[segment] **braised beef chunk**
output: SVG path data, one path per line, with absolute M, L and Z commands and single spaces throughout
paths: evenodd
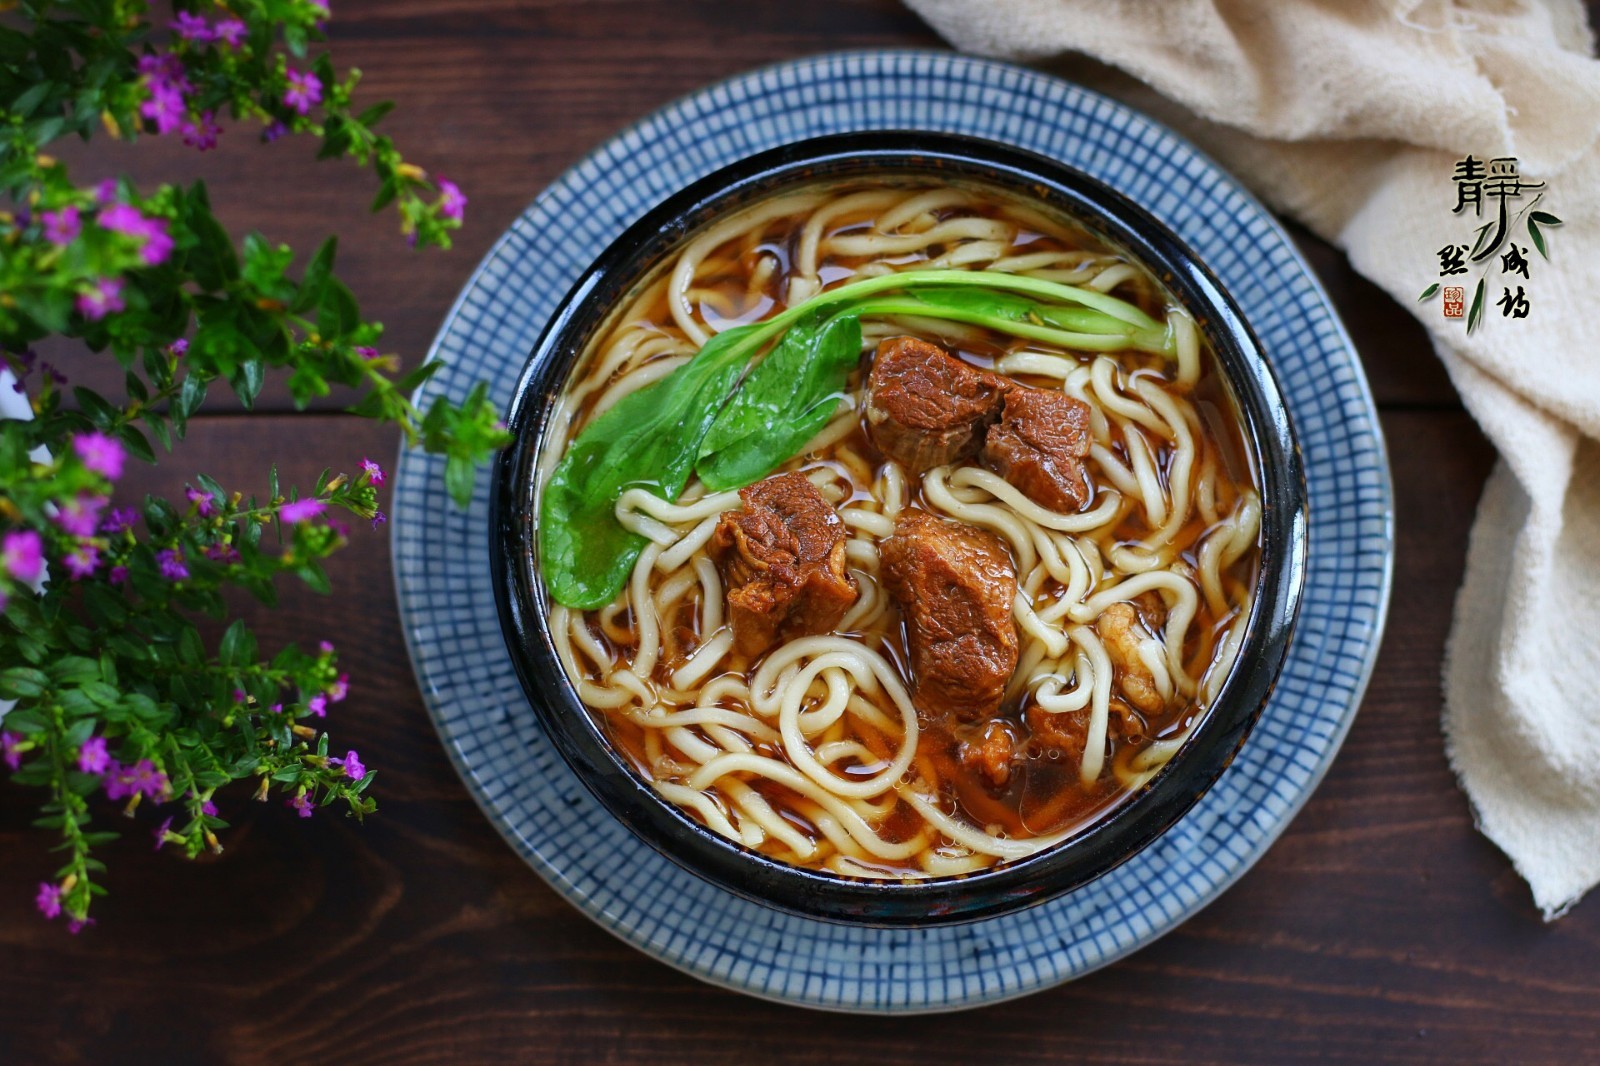
M 981 775 L 993 789 L 1002 789 L 1009 783 L 1014 763 L 1017 759 L 1019 746 L 1014 725 L 1003 719 L 993 719 L 971 729 L 969 733 L 958 745 L 958 758 L 963 768 Z
M 1076 513 L 1088 503 L 1092 494 L 1082 460 L 1088 454 L 1091 441 L 1088 405 L 1059 391 L 1015 385 L 1004 391 L 1003 407 L 999 421 L 988 429 L 981 456 L 985 463 L 1037 504 L 1055 512 Z
M 984 433 L 999 415 L 1004 378 L 970 366 L 931 343 L 911 337 L 888 338 L 878 346 L 870 376 L 866 419 L 875 444 L 887 455 L 897 460 L 914 476 L 938 466 L 973 457 L 983 445 Z
M 727 605 L 738 651 L 756 656 L 780 639 L 827 632 L 841 620 L 858 596 L 856 582 L 845 570 L 845 528 L 834 509 L 803 474 L 792 472 L 771 477 L 740 490 L 744 510 L 724 512 L 710 540 L 712 556 L 719 564 L 727 591 Z
M 991 534 L 968 525 L 944 521 L 922 511 L 905 510 L 898 516 L 894 533 L 880 544 L 883 582 L 904 616 L 910 650 L 914 704 L 928 715 L 970 721 L 995 716 L 1018 660 L 1019 646 L 1012 613 L 1017 587 L 1015 568 L 1004 546 Z
M 1165 702 L 1156 686 L 1154 676 L 1139 654 L 1140 645 L 1151 638 L 1141 620 L 1138 610 L 1131 603 L 1113 603 L 1103 611 L 1096 623 L 1096 628 L 1105 644 L 1108 655 L 1118 667 L 1119 687 L 1130 704 L 1142 711 L 1151 713 L 1161 710 Z

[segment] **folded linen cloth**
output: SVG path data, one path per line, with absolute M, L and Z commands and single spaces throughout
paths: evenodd
M 1589 331 L 1600 288 L 1600 67 L 1582 7 L 1574 0 L 1185 0 L 1157 5 L 1095 0 L 906 0 L 955 46 L 982 54 L 1032 62 L 1076 52 L 1109 65 L 1070 73 L 1171 123 L 1213 154 L 1269 203 L 1344 249 L 1354 267 L 1419 315 L 1465 404 L 1502 456 L 1480 500 L 1444 667 L 1446 747 L 1482 831 L 1509 855 L 1548 920 L 1560 915 L 1600 880 L 1600 500 L 1600 350 Z M 1474 239 L 1472 228 L 1495 217 L 1496 201 L 1484 198 L 1481 219 L 1468 209 L 1470 181 L 1455 185 L 1457 163 L 1470 155 L 1482 163 L 1514 157 L 1522 183 L 1545 182 L 1505 201 L 1514 216 L 1542 191 L 1538 208 L 1565 223 L 1544 230 L 1550 261 L 1537 257 L 1522 216 L 1510 240 L 1527 248 L 1532 277 L 1510 281 L 1497 254 L 1464 279 L 1467 297 L 1487 266 L 1487 297 L 1478 329 L 1443 315 L 1438 296 L 1417 302 L 1429 283 L 1456 284 L 1439 249 Z M 1499 298 L 1520 283 L 1526 292 L 1526 318 L 1514 297 Z

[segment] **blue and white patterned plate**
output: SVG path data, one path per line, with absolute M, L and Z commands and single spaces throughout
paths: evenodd
M 1166 835 L 1116 871 L 1066 896 L 1022 912 L 961 926 L 921 930 L 867 930 L 794 917 L 730 895 L 663 859 L 610 816 L 573 775 L 542 732 L 520 689 L 502 639 L 490 583 L 487 479 L 464 513 L 446 499 L 442 459 L 407 449 L 398 463 L 392 521 L 397 588 L 405 632 L 422 692 L 452 759 L 477 801 L 517 852 L 573 905 L 628 943 L 701 979 L 752 994 L 808 1007 L 867 1012 L 938 1011 L 972 1007 L 1029 993 L 1087 973 L 1151 942 L 1195 913 L 1243 874 L 1287 825 L 1324 774 L 1352 721 L 1375 659 L 1388 602 L 1393 545 L 1390 479 L 1376 411 L 1355 352 L 1324 292 L 1281 228 L 1235 181 L 1176 135 L 1122 105 L 1036 71 L 949 54 L 893 51 L 830 55 L 759 70 L 683 98 L 609 141 L 551 185 L 488 253 L 448 317 L 430 353 L 446 365 L 421 391 L 461 398 L 482 379 L 502 407 L 550 311 L 590 260 L 636 217 L 686 183 L 751 153 L 812 136 L 873 128 L 946 130 L 1004 141 L 1071 163 L 1123 192 L 1158 216 L 1201 254 L 1242 305 L 1277 370 L 1304 451 L 1311 512 L 1309 572 L 1300 620 L 1280 682 L 1259 724 L 1228 772 Z

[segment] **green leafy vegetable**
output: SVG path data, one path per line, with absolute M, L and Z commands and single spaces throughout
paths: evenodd
M 862 316 L 907 315 L 965 322 L 1077 350 L 1112 351 L 1131 348 L 1172 356 L 1176 348 L 1167 326 L 1128 302 L 1097 291 L 1024 276 L 982 271 L 918 270 L 869 278 L 823 292 L 766 320 L 727 330 L 708 341 L 694 358 L 654 384 L 626 396 L 580 431 L 544 490 L 539 526 L 540 564 L 553 599 L 568 606 L 588 610 L 612 602 L 624 586 L 646 539 L 622 526 L 614 514 L 618 498 L 631 486 L 647 487 L 674 501 L 694 470 L 715 491 L 744 486 L 767 474 L 795 454 L 830 418 L 860 352 Z M 779 343 L 745 376 L 746 364 L 775 338 Z
M 613 515 L 616 501 L 627 488 L 637 485 L 653 488 L 669 501 L 677 498 L 694 467 L 700 442 L 744 370 L 746 342 L 764 323 L 731 329 L 712 338 L 691 361 L 652 385 L 626 395 L 584 429 L 553 474 L 543 497 L 539 527 L 541 564 L 553 597 L 561 604 L 586 609 L 602 606 L 616 598 L 646 540 L 622 526 Z
M 862 341 L 859 317 L 847 313 L 819 322 L 808 318 L 791 327 L 768 355 L 749 374 L 709 430 L 698 449 L 697 473 L 710 489 L 718 491 L 745 486 L 765 476 L 799 451 L 834 415 L 850 373 L 859 363 Z

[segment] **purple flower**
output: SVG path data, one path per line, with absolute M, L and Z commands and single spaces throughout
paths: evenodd
M 264 127 L 260 136 L 263 143 L 271 143 L 282 137 L 287 131 L 286 125 L 280 121 L 275 121 Z
M 76 301 L 77 310 L 90 320 L 99 320 L 109 313 L 121 311 L 125 307 L 121 294 L 124 282 L 119 278 L 101 278 L 96 280 L 90 290 L 79 294 Z
M 41 914 L 47 919 L 53 919 L 61 914 L 61 889 L 58 885 L 48 882 L 41 882 L 36 897 L 36 905 Z
M 318 717 L 326 717 L 326 709 L 328 701 L 326 695 L 319 693 L 311 698 L 307 704 L 308 710 L 314 715 Z
M 236 49 L 247 37 L 248 29 L 245 23 L 241 20 L 229 18 L 218 21 L 213 29 L 214 39 Z
M 335 758 L 329 760 L 329 765 L 342 768 L 346 776 L 355 781 L 361 781 L 367 773 L 366 769 L 359 759 L 358 753 L 354 750 L 350 750 L 345 758 L 341 759 Z
M 186 102 L 182 91 L 174 85 L 165 83 L 151 83 L 149 87 L 150 97 L 139 106 L 140 114 L 154 123 L 158 134 L 165 135 L 179 129 L 186 114 Z
M 319 641 L 319 649 L 321 653 L 330 655 L 334 653 L 335 649 L 334 645 L 330 642 L 326 640 Z
M 189 347 L 189 341 L 185 338 L 179 338 L 166 348 L 167 352 L 172 356 L 180 358 L 186 355 Z
M 308 114 L 311 108 L 322 101 L 322 82 L 313 72 L 302 72 L 289 69 L 286 74 L 288 85 L 283 94 L 284 103 L 302 116 Z
M 289 524 L 297 524 L 307 521 L 324 512 L 326 508 L 324 501 L 314 498 L 307 498 L 288 503 L 282 506 L 279 513 L 280 521 Z
M 92 918 L 85 918 L 81 919 L 69 916 L 67 927 L 69 934 L 76 935 L 81 932 L 84 928 L 96 924 L 96 920 Z
M 160 851 L 166 842 L 166 835 L 172 823 L 173 818 L 169 816 L 154 830 L 155 846 L 154 850 Z
M 322 18 L 315 23 L 317 29 L 322 29 L 331 17 L 331 11 L 329 5 L 328 0 L 309 0 L 312 6 L 319 9 L 322 13 Z
M 71 243 L 80 234 L 81 226 L 77 205 L 68 205 L 59 211 L 46 211 L 41 213 L 40 218 L 43 225 L 45 238 L 53 244 L 64 245 Z
M 72 581 L 77 581 L 90 576 L 99 565 L 99 557 L 98 548 L 91 544 L 80 544 L 63 558 L 63 563 Z
M 189 573 L 180 551 L 176 549 L 166 549 L 156 554 L 161 576 L 168 581 L 180 581 L 189 577 Z
M 0 733 L 0 754 L 8 767 L 15 772 L 20 766 L 22 755 L 21 748 L 22 736 L 16 732 L 4 731 Z
M 30 582 L 38 579 L 43 567 L 42 542 L 37 532 L 29 530 L 6 533 L 0 544 L 0 562 L 11 576 L 19 581 Z
M 137 512 L 130 508 L 113 508 L 109 515 L 102 523 L 100 527 L 100 533 L 107 535 L 113 535 L 129 529 L 138 518 Z
M 208 545 L 203 549 L 203 553 L 207 559 L 220 565 L 230 565 L 242 561 L 239 553 L 232 545 L 218 542 Z
M 103 180 L 96 186 L 95 197 L 97 202 L 103 204 L 109 203 L 116 199 L 117 193 L 117 183 L 115 179 L 109 178 Z M 140 70 L 144 71 L 144 61 L 141 59 Z
M 282 704 L 280 701 L 279 703 L 275 703 L 268 708 L 269 712 L 277 714 L 282 714 Z
M 372 527 L 374 531 L 387 520 L 384 512 L 376 511 L 371 521 Z
M 143 795 L 152 800 L 164 800 L 170 791 L 167 776 L 158 770 L 150 759 L 142 759 L 131 766 L 125 766 L 112 760 L 109 765 L 104 787 L 108 798 L 115 800 L 131 797 L 135 795 Z
M 111 584 L 119 586 L 125 584 L 128 578 L 128 571 L 126 566 L 122 565 L 116 565 L 111 568 L 108 575 L 108 579 Z
M 384 480 L 384 474 L 379 464 L 364 457 L 360 464 L 361 469 L 368 477 L 372 484 L 382 484 Z
M 348 696 L 348 673 L 341 673 L 338 678 L 328 690 L 328 696 L 332 702 L 341 702 Z
M 237 688 L 233 691 L 232 698 L 234 703 L 239 704 L 245 703 L 247 699 L 247 693 L 242 689 Z
M 110 764 L 106 741 L 103 736 L 90 736 L 80 747 L 77 759 L 78 769 L 84 773 L 103 774 Z
M 218 810 L 214 803 L 210 800 L 203 800 L 201 808 L 203 814 L 214 817 L 218 815 Z
M 436 178 L 436 184 L 440 193 L 439 206 L 441 214 L 445 217 L 459 222 L 463 219 L 465 207 L 469 201 L 456 184 L 444 178 Z
M 179 12 L 174 20 L 169 23 L 169 27 L 178 37 L 191 42 L 203 44 L 213 40 L 214 33 L 209 23 L 203 17 L 187 12 Z
M 313 811 L 312 801 L 307 793 L 302 793 L 287 801 L 286 805 L 296 810 L 300 818 L 311 818 Z
M 363 361 L 374 361 L 380 358 L 380 353 L 375 347 L 365 346 L 357 346 L 353 350 Z
M 66 532 L 77 537 L 93 537 L 99 522 L 100 513 L 109 502 L 107 498 L 84 495 L 80 495 L 60 504 L 54 519 L 55 523 Z
M 119 479 L 123 471 L 125 455 L 123 447 L 118 440 L 103 433 L 96 431 L 75 435 L 72 439 L 72 447 L 86 468 L 113 480 Z
M 203 152 L 217 147 L 218 138 L 222 131 L 222 127 L 214 121 L 214 112 L 208 111 L 201 114 L 199 122 L 186 122 L 182 128 L 182 139 L 185 146 L 193 147 Z
M 97 221 L 102 228 L 141 239 L 141 257 L 148 265 L 155 265 L 165 261 L 174 246 L 165 219 L 146 217 L 131 205 L 116 203 L 102 210 Z
M 215 502 L 213 496 L 208 492 L 185 485 L 185 497 L 196 506 L 198 515 L 203 518 L 210 517 L 215 514 Z

